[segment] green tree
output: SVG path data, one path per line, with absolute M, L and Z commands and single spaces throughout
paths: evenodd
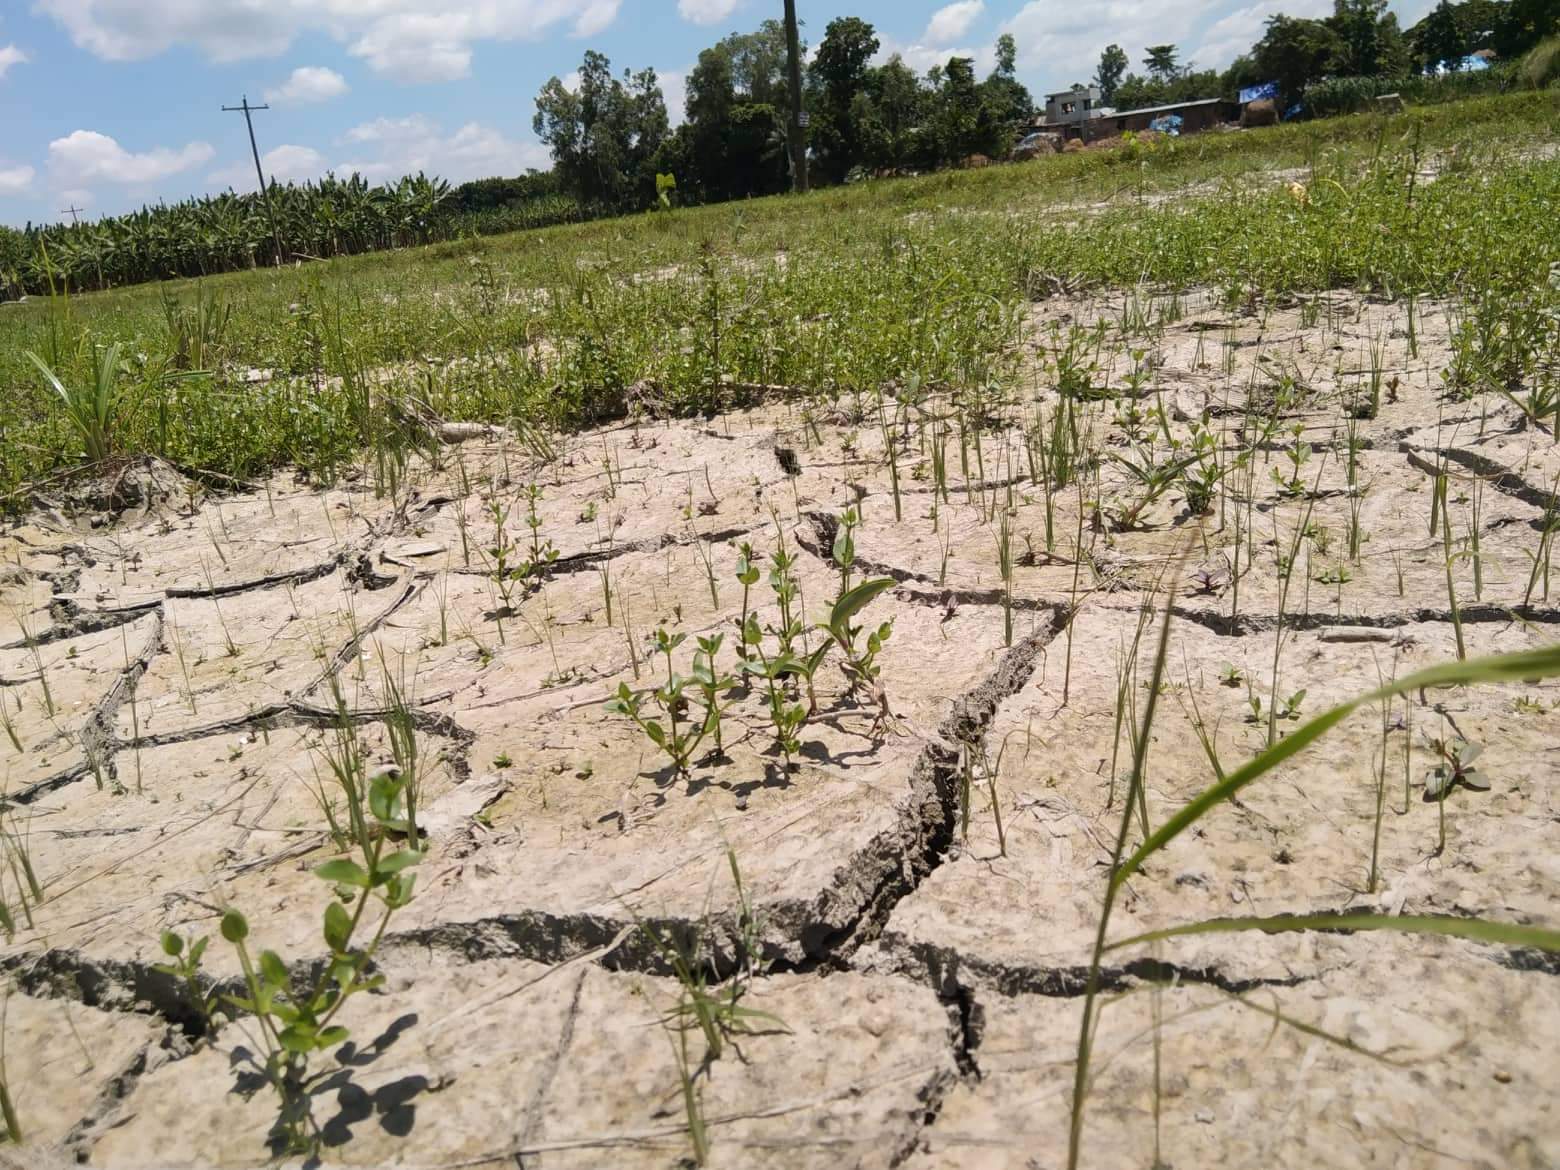
M 1106 106 L 1114 105 L 1117 91 L 1128 69 L 1129 61 L 1123 49 L 1118 44 L 1110 44 L 1102 53 L 1092 82 L 1101 90 L 1102 100 Z
M 816 93 L 810 137 L 817 153 L 820 169 L 834 181 L 839 181 L 862 157 L 862 135 L 854 120 L 857 96 L 864 91 L 869 61 L 878 50 L 879 42 L 872 25 L 856 17 L 843 17 L 830 21 L 808 74 Z
M 981 87 L 981 101 L 991 108 L 991 116 L 1004 125 L 1014 130 L 1027 126 L 1034 117 L 1034 103 L 1029 91 L 1016 77 L 1016 45 L 1011 34 L 1002 34 L 998 39 L 996 47 L 996 66 Z
M 1168 80 L 1174 76 L 1178 68 L 1177 58 L 1178 50 L 1174 43 L 1146 47 L 1146 56 L 1142 62 L 1154 79 Z
M 1408 71 L 1407 48 L 1395 15 L 1387 10 L 1388 0 L 1335 0 L 1334 14 L 1326 20 L 1338 37 L 1339 45 L 1330 64 L 1330 71 L 1343 76 L 1395 76 Z
M 913 72 L 896 53 L 886 64 L 870 72 L 863 93 L 858 94 L 853 107 L 853 116 L 862 136 L 863 164 L 876 169 L 890 169 L 935 165 L 935 151 L 931 149 L 931 137 L 925 129 L 929 95 Z
M 1441 68 L 1456 71 L 1469 51 L 1464 29 L 1450 0 L 1441 0 L 1428 16 L 1415 27 L 1413 39 L 1415 53 L 1425 70 Z
M 1306 85 L 1325 76 L 1342 51 L 1340 38 L 1330 25 L 1321 21 L 1288 17 L 1278 13 L 1268 19 L 1263 36 L 1253 48 L 1252 57 L 1264 79 L 1276 82 L 1284 105 L 1300 100 Z
M 1560 5 L 1554 0 L 1511 0 L 1498 15 L 1493 29 L 1492 46 L 1502 59 L 1514 59 L 1521 56 L 1541 41 L 1560 32 Z
M 648 206 L 655 197 L 653 160 L 668 132 L 669 120 L 654 69 L 626 72 L 621 80 L 612 76 L 609 59 L 593 50 L 585 53 L 577 89 L 570 90 L 555 76 L 537 94 L 533 129 L 550 148 L 561 185 L 582 203 L 619 209 Z

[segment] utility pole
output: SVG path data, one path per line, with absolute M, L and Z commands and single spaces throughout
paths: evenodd
M 69 213 L 72 217 L 73 225 L 79 225 L 79 220 L 77 217 L 77 213 L 84 210 L 73 205 L 65 209 L 61 209 L 61 214 Z
M 267 182 L 261 164 L 252 123 L 252 112 L 268 110 L 268 105 L 250 106 L 245 95 L 239 107 L 222 107 L 223 112 L 242 112 L 245 117 L 258 180 L 272 231 L 277 265 L 283 262 L 283 247 Z
M 802 108 L 801 60 L 795 0 L 784 0 L 784 20 L 787 43 L 787 58 L 790 100 L 787 141 L 791 164 L 793 192 L 804 193 L 808 190 L 807 162 L 804 130 L 807 125 L 807 117 Z

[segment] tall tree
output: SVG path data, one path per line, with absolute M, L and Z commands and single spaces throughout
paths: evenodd
M 809 70 L 810 77 L 818 91 L 812 137 L 817 146 L 823 167 L 835 181 L 841 180 L 861 156 L 861 135 L 853 117 L 857 95 L 863 92 L 870 59 L 878 50 L 879 42 L 872 25 L 856 17 L 841 17 L 829 22 Z
M 1553 0 L 1511 0 L 1497 18 L 1493 31 L 1492 44 L 1499 57 L 1513 59 L 1522 55 L 1541 41 L 1560 32 L 1560 5 Z
M 622 208 L 646 206 L 654 196 L 653 159 L 667 134 L 669 121 L 654 69 L 625 72 L 622 79 L 612 77 L 609 58 L 592 50 L 585 53 L 577 89 L 569 90 L 557 76 L 550 79 L 537 95 L 533 128 L 541 140 L 549 146 L 561 184 L 583 204 Z
M 1142 62 L 1152 76 L 1161 80 L 1168 80 L 1174 76 L 1178 67 L 1177 61 L 1178 49 L 1173 43 L 1146 47 L 1146 56 Z
M 997 39 L 995 57 L 995 67 L 981 87 L 982 101 L 991 107 L 993 117 L 1004 125 L 1017 129 L 1032 121 L 1034 114 L 1033 100 L 1028 90 L 1016 77 L 1016 44 L 1012 35 L 1004 33 Z
M 1444 69 L 1457 71 L 1468 53 L 1467 39 L 1451 0 L 1441 0 L 1428 16 L 1415 27 L 1413 40 L 1416 55 L 1426 70 Z
M 1274 14 L 1268 19 L 1263 37 L 1253 46 L 1252 57 L 1263 78 L 1277 82 L 1283 102 L 1287 105 L 1299 100 L 1306 85 L 1325 76 L 1342 50 L 1340 38 L 1330 25 L 1321 21 Z
M 1119 44 L 1110 44 L 1102 53 L 1092 82 L 1100 89 L 1102 100 L 1105 105 L 1113 105 L 1117 91 L 1127 71 L 1129 64 L 1128 57 Z

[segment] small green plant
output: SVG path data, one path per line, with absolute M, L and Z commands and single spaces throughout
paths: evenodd
M 864 581 L 842 595 L 833 603 L 827 622 L 818 626 L 844 654 L 842 669 L 853 692 L 864 691 L 874 700 L 878 708 L 873 729 L 879 728 L 892 719 L 886 694 L 878 681 L 881 669 L 876 662 L 877 656 L 892 633 L 892 618 L 867 631 L 864 641 L 861 637 L 866 627 L 854 624 L 854 619 L 871 601 L 897 583 L 891 578 L 878 578 Z
M 1307 488 L 1304 476 L 1304 470 L 1312 455 L 1311 444 L 1302 441 L 1303 427 L 1297 423 L 1290 430 L 1292 442 L 1283 450 L 1289 465 L 1284 472 L 1275 466 L 1269 470 L 1280 496 L 1291 498 L 1300 498 L 1306 494 Z
M 685 721 L 688 711 L 687 691 L 691 682 L 700 690 L 704 685 L 699 676 L 699 658 L 695 658 L 693 679 L 680 675 L 674 670 L 674 652 L 687 639 L 684 633 L 670 633 L 663 627 L 655 631 L 655 652 L 664 655 L 666 662 L 666 680 L 649 691 L 636 691 L 623 682 L 606 704 L 607 712 L 630 718 L 654 745 L 666 753 L 676 774 L 687 776 L 693 756 L 705 737 L 717 731 L 721 710 L 712 697 L 701 721 Z M 712 668 L 708 671 L 711 696 L 726 688 L 728 681 L 716 676 Z M 646 699 L 653 699 L 667 722 L 646 712 Z
M 352 996 L 381 986 L 384 976 L 368 973 L 391 917 L 411 901 L 416 874 L 410 871 L 424 858 L 420 850 L 395 847 L 411 829 L 406 813 L 406 780 L 387 771 L 374 776 L 364 796 L 372 822 L 358 842 L 358 856 L 337 858 L 315 867 L 314 874 L 334 889 L 324 912 L 322 934 L 329 956 L 312 982 L 301 993 L 287 965 L 275 951 L 263 950 L 256 956 L 249 947 L 250 927 L 238 909 L 227 909 L 220 922 L 220 934 L 235 949 L 242 967 L 245 995 L 226 997 L 234 1009 L 254 1017 L 264 1058 L 260 1070 L 278 1097 L 278 1115 L 272 1134 L 281 1152 L 296 1154 L 317 1151 L 321 1136 L 310 1113 L 311 1094 L 334 1069 L 313 1067 L 317 1054 L 339 1047 L 351 1034 L 336 1018 Z M 380 918 L 365 944 L 359 938 L 373 903 L 381 905 Z
M 155 970 L 181 981 L 185 986 L 187 998 L 203 1027 L 209 1028 L 212 1015 L 218 1005 L 219 995 L 201 984 L 203 957 L 210 939 L 205 935 L 191 941 L 171 931 L 165 930 L 160 937 L 160 948 L 169 961 L 155 965 Z
M 1482 746 L 1457 738 L 1448 739 L 1431 739 L 1430 746 L 1440 761 L 1426 774 L 1425 795 L 1427 799 L 1443 799 L 1448 792 L 1459 784 L 1477 791 L 1487 791 L 1491 786 L 1472 764 L 1482 753 Z
M 121 372 L 120 349 L 117 342 L 97 352 L 92 384 L 67 388 L 60 378 L 43 358 L 29 350 L 24 354 L 38 369 L 58 397 L 69 421 L 82 441 L 87 462 L 100 463 L 112 457 L 117 451 L 118 430 L 125 396 L 119 386 Z
M 1274 720 L 1296 720 L 1300 717 L 1302 704 L 1307 693 L 1306 689 L 1302 689 L 1285 698 L 1275 700 L 1269 715 L 1265 717 L 1261 697 L 1254 693 L 1249 695 L 1247 700 L 1249 711 L 1245 721 L 1248 723 L 1259 724 L 1266 718 L 1270 723 Z

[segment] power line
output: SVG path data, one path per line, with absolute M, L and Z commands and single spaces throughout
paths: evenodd
M 223 112 L 242 112 L 245 116 L 257 177 L 272 231 L 278 266 L 282 263 L 284 252 L 268 185 L 262 168 L 255 137 L 251 113 L 270 109 L 268 105 L 251 106 L 244 95 L 240 106 L 234 107 L 222 106 Z

